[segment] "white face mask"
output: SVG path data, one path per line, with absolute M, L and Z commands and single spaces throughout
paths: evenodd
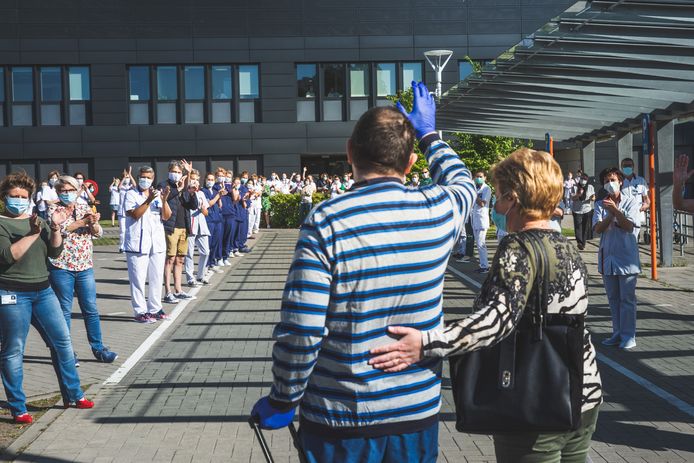
M 226 178 L 222 176 L 218 176 L 217 178 L 217 182 L 220 183 L 224 183 L 226 179 Z
M 587 183 L 587 180 L 584 179 L 580 181 L 580 184 L 583 186 L 587 185 L 588 181 Z
M 619 191 L 619 182 L 615 181 L 610 181 L 612 182 L 605 183 L 604 186 L 605 189 L 609 195 L 614 195 L 615 193 Z
M 181 179 L 182 175 L 181 173 L 171 172 L 168 175 L 169 180 L 170 180 L 173 182 L 177 182 Z
M 78 185 L 81 187 L 83 184 L 84 180 L 82 179 L 77 179 Z
M 208 189 L 213 187 L 215 182 L 213 181 L 206 181 L 206 186 Z
M 142 190 L 146 190 L 150 188 L 153 182 L 153 179 L 148 178 L 144 177 L 140 177 L 138 182 L 139 186 Z

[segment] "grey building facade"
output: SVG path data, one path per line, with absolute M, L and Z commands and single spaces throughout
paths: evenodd
M 445 48 L 455 52 L 443 75 L 443 91 L 459 81 L 466 68 L 465 55 L 481 61 L 492 59 L 572 4 L 573 0 L 354 0 L 236 0 L 0 0 L 0 175 L 20 168 L 42 179 L 54 168 L 71 174 L 80 170 L 100 184 L 100 200 L 106 204 L 108 182 L 128 165 L 153 164 L 161 176 L 169 159 L 186 158 L 203 172 L 220 165 L 235 170 L 290 173 L 306 166 L 313 172 L 339 173 L 345 169 L 345 144 L 356 118 L 368 107 L 388 103 L 386 98 L 418 77 L 433 85 L 435 76 L 422 57 L 425 50 Z

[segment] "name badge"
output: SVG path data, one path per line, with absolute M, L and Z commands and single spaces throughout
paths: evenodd
M 17 296 L 14 294 L 11 294 L 7 295 L 1 295 L 0 298 L 0 305 L 16 305 L 17 303 Z

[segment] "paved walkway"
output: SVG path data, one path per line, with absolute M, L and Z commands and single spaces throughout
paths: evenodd
M 9 449 L 23 451 L 15 461 L 77 462 L 154 461 L 202 461 L 263 462 L 263 456 L 246 422 L 251 405 L 269 390 L 271 382 L 271 333 L 278 319 L 283 283 L 291 259 L 297 231 L 264 231 L 252 254 L 236 261 L 226 274 L 218 276 L 212 288 L 204 289 L 141 360 L 119 384 L 93 387 L 90 393 L 98 404 L 92 411 L 69 410 L 46 415 Z M 597 462 L 694 462 L 694 390 L 691 386 L 694 372 L 694 295 L 644 278 L 639 279 L 638 347 L 629 353 L 599 347 L 606 402 L 603 406 L 591 458 Z M 454 428 L 449 383 L 445 380 L 440 441 L 440 462 L 494 462 L 491 438 L 457 433 Z M 444 307 L 448 319 L 467 315 L 481 278 L 472 272 L 474 265 L 452 263 L 452 272 L 447 276 Z M 110 315 L 105 324 L 111 346 L 126 356 L 153 328 L 131 323 L 127 300 L 119 300 L 112 309 L 102 305 L 104 312 L 121 310 L 125 315 Z M 609 334 L 609 311 L 600 279 L 594 274 L 596 247 L 591 243 L 583 254 L 592 272 L 589 324 L 597 344 Z M 298 461 L 287 430 L 267 432 L 276 462 Z M 27 381 L 41 368 L 50 379 L 45 350 L 32 345 L 39 363 L 28 367 Z M 95 367 L 92 379 L 101 381 L 117 367 L 86 363 L 82 375 Z M 107 278 L 98 270 L 99 279 L 110 279 L 117 292 L 101 294 L 128 294 L 116 275 Z M 122 258 L 110 254 L 108 266 L 116 272 Z M 81 335 L 75 328 L 76 349 L 80 352 Z M 43 382 L 50 391 L 51 380 Z

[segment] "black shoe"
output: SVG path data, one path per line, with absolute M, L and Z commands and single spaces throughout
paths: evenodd
M 239 251 L 245 254 L 250 253 L 253 251 L 248 247 L 246 246 L 239 250 Z

